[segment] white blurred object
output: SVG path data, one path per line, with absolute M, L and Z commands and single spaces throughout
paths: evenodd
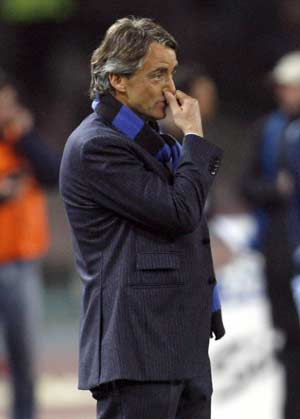
M 274 82 L 280 84 L 300 84 L 300 51 L 293 51 L 283 56 L 278 62 L 275 66 L 271 74 L 271 77 Z
M 261 254 L 249 248 L 248 244 L 255 233 L 256 225 L 252 217 L 246 214 L 241 215 L 227 215 L 217 216 L 210 224 L 210 232 L 232 250 L 233 257 L 230 262 L 224 265 L 216 272 L 217 276 L 226 333 L 225 337 L 220 341 L 211 343 L 210 348 L 214 389 L 213 398 L 212 419 L 230 419 L 234 418 L 251 419 L 255 417 L 259 419 L 280 419 L 283 401 L 283 371 L 274 356 L 274 350 L 282 345 L 282 337 L 272 327 L 269 303 L 265 291 L 265 283 L 263 274 L 264 260 Z
M 210 231 L 212 235 L 223 241 L 234 253 L 238 253 L 247 250 L 252 237 L 254 237 L 257 228 L 256 223 L 253 217 L 248 214 L 242 214 L 238 215 L 234 214 L 228 215 L 219 215 L 214 218 L 210 223 Z

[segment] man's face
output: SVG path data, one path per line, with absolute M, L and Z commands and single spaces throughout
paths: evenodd
M 278 102 L 281 109 L 290 116 L 295 117 L 300 116 L 300 84 L 288 84 L 284 85 L 279 85 L 275 86 L 275 94 Z
M 153 42 L 150 46 L 143 63 L 142 67 L 133 75 L 128 78 L 122 77 L 125 87 L 125 93 L 116 92 L 116 98 L 146 119 L 152 119 L 156 120 L 163 119 L 166 115 L 166 110 L 167 104 L 163 92 L 167 90 L 175 94 L 175 86 L 173 80 L 173 74 L 177 64 L 176 54 L 175 51 L 158 43 Z

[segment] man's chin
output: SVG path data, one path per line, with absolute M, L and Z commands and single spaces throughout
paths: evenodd
M 141 114 L 143 113 L 138 113 L 143 119 L 148 120 L 160 120 L 165 118 L 167 114 L 166 110 L 166 106 L 164 109 L 160 109 L 154 110 L 154 111 L 150 113 L 150 112 L 146 114 L 147 113 Z
M 156 114 L 151 117 L 156 120 L 160 120 L 165 118 L 167 113 L 166 114 L 166 109 L 164 109 L 162 110 L 158 111 L 155 113 Z

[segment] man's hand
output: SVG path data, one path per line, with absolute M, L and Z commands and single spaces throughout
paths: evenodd
M 280 171 L 276 180 L 276 185 L 280 194 L 284 197 L 290 197 L 294 190 L 294 184 L 293 180 L 289 174 L 289 173 L 283 170 L 281 171 Z
M 34 122 L 32 114 L 29 110 L 24 107 L 20 105 L 17 109 L 15 115 L 15 119 L 14 117 L 13 124 L 24 134 L 25 134 L 30 131 L 33 127 Z
M 19 137 L 25 134 L 30 131 L 33 127 L 34 122 L 31 112 L 20 103 L 18 97 L 16 90 L 12 87 L 8 85 L 4 87 L 0 90 L 0 129 L 4 132 L 4 137 L 7 136 Z
M 2 128 L 2 140 L 10 142 L 14 142 L 19 140 L 33 128 L 33 118 L 31 113 L 25 108 L 19 107 L 16 111 L 13 118 L 9 121 Z
M 21 192 L 23 184 L 20 182 L 21 174 L 22 176 L 21 171 L 20 174 L 16 173 L 3 179 L 0 179 L 0 204 L 9 200 L 17 197 Z
M 203 137 L 203 133 L 202 124 L 198 101 L 195 99 L 178 90 L 177 90 L 175 95 L 168 91 L 164 91 L 164 95 L 169 106 L 174 120 L 175 125 L 179 127 L 183 131 L 184 135 L 188 133 L 193 133 Z

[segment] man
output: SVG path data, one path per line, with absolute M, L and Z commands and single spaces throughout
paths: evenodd
M 177 65 L 175 40 L 169 33 L 150 19 L 134 18 L 122 18 L 110 27 L 91 61 L 91 95 L 95 112 L 88 116 L 70 136 L 65 147 L 61 168 L 60 187 L 72 231 L 77 267 L 83 283 L 80 347 L 79 388 L 90 389 L 97 400 L 97 419 L 162 419 L 179 417 L 185 419 L 194 417 L 206 419 L 210 418 L 211 381 L 208 348 L 210 333 L 220 338 L 224 333 L 211 256 L 209 235 L 203 211 L 209 188 L 216 175 L 221 159 L 221 149 L 204 141 L 197 101 L 174 89 L 173 74 Z M 172 138 L 157 131 L 156 121 L 165 117 L 167 105 L 171 108 L 175 122 L 185 135 L 182 149 Z
M 279 355 L 285 368 L 286 376 L 286 390 L 285 419 L 295 419 L 300 417 L 300 403 L 297 389 L 300 385 L 300 333 L 299 320 L 295 302 L 292 295 L 291 280 L 299 267 L 300 223 L 300 185 L 299 181 L 300 141 L 300 52 L 296 51 L 281 58 L 273 70 L 271 75 L 276 99 L 278 103 L 278 109 L 265 117 L 258 123 L 255 132 L 255 151 L 244 180 L 243 193 L 246 198 L 255 209 L 256 213 L 258 229 L 256 237 L 253 244 L 264 253 L 266 264 L 265 269 L 267 290 L 271 305 L 274 326 L 283 332 L 285 343 L 283 349 Z
M 32 419 L 36 418 L 35 399 L 35 365 L 36 351 L 35 351 L 39 309 L 41 305 L 39 260 L 46 251 L 48 244 L 48 232 L 44 192 L 41 188 L 55 186 L 58 182 L 58 178 L 60 159 L 41 139 L 33 127 L 33 118 L 30 112 L 21 104 L 15 87 L 8 79 L 4 72 L 0 70 L 0 321 L 3 328 L 10 374 L 12 379 L 13 399 L 11 418 L 16 419 Z

